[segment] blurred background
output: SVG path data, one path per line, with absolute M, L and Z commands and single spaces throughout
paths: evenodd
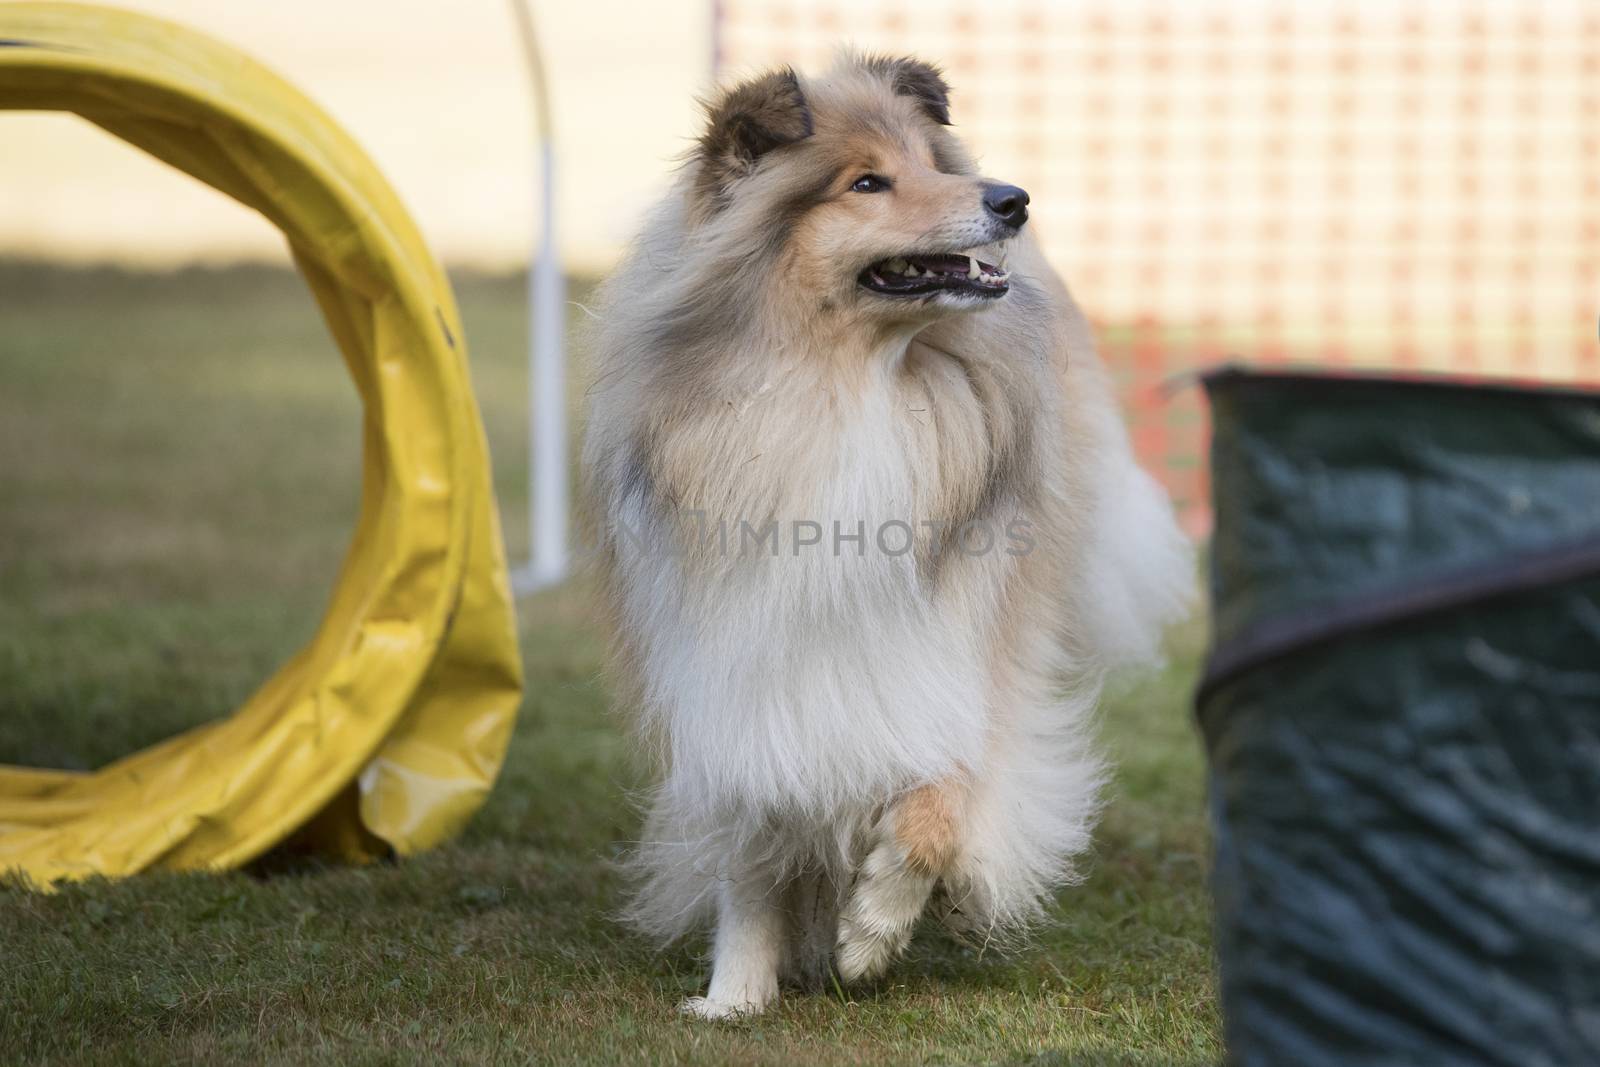
M 1600 8 L 1593 0 L 1022 0 L 981 6 L 966 0 L 589 0 L 577 5 L 532 0 L 553 106 L 559 250 L 570 281 L 568 403 L 577 432 L 588 375 L 582 332 L 588 287 L 614 260 L 698 133 L 697 99 L 719 81 L 784 61 L 816 71 L 843 45 L 917 54 L 942 64 L 954 89 L 953 118 L 989 173 L 1029 189 L 1035 228 L 1096 324 L 1144 462 L 1170 487 L 1192 532 L 1207 533 L 1206 420 L 1198 389 L 1162 385 L 1224 358 L 1600 382 Z M 260 217 L 70 115 L 9 112 L 0 120 L 0 610 L 0 761 L 89 767 L 231 708 L 311 634 L 334 581 L 359 495 L 360 405 L 278 233 Z M 348 127 L 398 189 L 456 283 L 512 560 L 527 558 L 529 481 L 526 265 L 537 238 L 539 189 L 533 98 L 510 1 L 128 0 L 127 6 L 211 32 L 277 69 Z M 533 670 L 580 671 L 565 653 L 590 609 L 581 584 L 538 611 L 551 642 L 524 642 Z
M 529 81 L 509 0 L 479 0 L 446 6 L 431 0 L 283 0 L 268 5 L 235 0 L 127 0 L 115 5 L 178 21 L 243 49 L 297 86 L 350 131 L 400 192 L 439 257 L 452 264 L 506 270 L 525 263 L 534 226 L 537 173 Z M 581 5 L 535 2 L 561 142 L 560 203 L 564 252 L 571 270 L 592 274 L 608 266 L 694 132 L 695 96 L 710 84 L 712 7 L 696 0 L 650 4 L 602 0 Z M 6 164 L 0 171 L 0 248 L 13 253 L 158 267 L 245 259 L 287 262 L 278 232 L 229 199 L 180 177 L 72 115 L 7 115 Z
M 781 61 L 816 70 L 840 44 L 918 54 L 943 65 L 954 88 L 953 118 L 990 173 L 1031 191 L 1033 225 L 1095 323 L 1145 463 L 1171 487 L 1192 532 L 1206 534 L 1205 413 L 1197 389 L 1162 384 L 1224 359 L 1600 382 L 1600 0 L 915 0 L 532 0 L 550 77 L 574 435 L 590 377 L 583 338 L 591 283 L 611 264 L 699 131 L 695 97 L 738 74 Z M 622 944 L 607 919 L 621 904 L 611 850 L 639 832 L 626 790 L 639 785 L 602 679 L 605 638 L 581 576 L 523 602 L 518 623 L 529 685 L 501 782 L 459 843 L 414 863 L 318 879 L 236 882 L 238 907 L 184 880 L 89 889 L 106 922 L 27 904 L 0 919 L 15 1025 L 40 1049 L 85 1034 L 144 1062 L 289 1059 L 344 1064 L 414 1040 L 419 1063 L 439 1060 L 431 1017 L 457 1036 L 516 1034 L 477 1061 L 638 1058 L 642 1033 L 683 1062 L 751 1062 L 792 1048 L 797 1061 L 883 1062 L 1036 1060 L 1043 1041 L 1077 1062 L 1213 1064 L 1221 1057 L 1213 988 L 1203 764 L 1188 709 L 1206 633 L 1199 620 L 1172 634 L 1170 666 L 1107 709 L 1102 737 L 1117 771 L 1094 872 L 1040 955 L 995 968 L 956 945 L 936 948 L 911 969 L 913 996 L 780 1013 L 772 1031 L 730 1028 L 722 1057 L 659 1010 L 695 987 L 697 964 Z M 0 111 L 0 763 L 89 770 L 232 710 L 306 643 L 328 603 L 360 500 L 362 410 L 334 345 L 276 230 L 259 217 L 73 117 Z M 461 308 L 511 558 L 528 557 L 528 261 L 539 234 L 534 103 L 508 0 L 119 0 L 124 6 L 187 23 L 258 57 L 326 108 L 374 157 L 449 270 Z M 316 1034 L 356 1034 L 326 1059 L 294 1053 Z M 439 901 L 464 913 L 438 922 Z
M 720 78 L 784 61 L 817 70 L 841 44 L 919 54 L 943 64 L 955 89 L 954 118 L 990 173 L 1030 189 L 1038 233 L 1093 317 L 1123 389 L 1142 456 L 1171 485 L 1196 533 L 1206 529 L 1203 413 L 1192 389 L 1168 396 L 1156 387 L 1171 374 L 1228 357 L 1597 382 L 1600 370 L 1600 6 L 1579 0 L 1354 2 L 1020 0 L 1002 5 L 786 0 L 596 1 L 534 5 L 548 63 L 557 143 L 559 240 L 567 269 L 580 280 L 606 270 L 696 132 L 695 97 Z M 439 255 L 455 269 L 519 270 L 533 241 L 537 189 L 529 91 L 509 5 L 491 0 L 456 5 L 368 0 L 261 4 L 142 0 L 137 9 L 178 19 L 240 45 L 289 77 L 348 126 L 397 186 Z M 0 192 L 0 251 L 13 256 L 156 268 L 241 261 L 287 262 L 276 232 L 249 213 L 70 117 L 8 115 Z
M 560 254 L 571 283 L 569 406 L 577 429 L 588 375 L 582 335 L 588 287 L 613 261 L 699 131 L 697 100 L 715 84 L 778 62 L 819 70 L 841 45 L 917 54 L 942 64 L 954 89 L 953 118 L 988 172 L 1031 191 L 1033 225 L 1096 324 L 1144 462 L 1169 485 L 1192 532 L 1206 534 L 1206 420 L 1198 390 L 1162 384 L 1227 358 L 1600 383 L 1600 12 L 1593 0 L 1010 1 L 593 0 L 577 5 L 533 1 L 553 105 Z M 0 113 L 0 456 L 0 632 L 0 682 L 30 711 L 0 720 L 0 759 L 91 765 L 236 703 L 311 632 L 337 569 L 358 494 L 359 409 L 335 350 L 274 229 L 258 216 L 70 115 Z M 510 2 L 243 0 L 130 0 L 127 6 L 203 29 L 275 67 L 348 127 L 398 189 L 456 282 L 513 560 L 527 558 L 528 317 L 522 273 L 537 239 L 539 190 L 533 98 Z M 233 667 L 207 666 L 218 630 L 232 634 Z M 124 714 L 147 677 L 149 716 Z M 62 740 L 63 706 L 82 734 Z M 164 667 L 150 657 L 151 643 L 173 650 Z

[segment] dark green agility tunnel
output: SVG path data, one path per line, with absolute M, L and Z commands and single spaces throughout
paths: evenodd
M 1222 371 L 1207 380 L 1214 416 L 1213 651 L 1196 702 L 1212 773 L 1217 939 L 1230 1063 L 1246 1067 L 1374 1065 L 1552 1067 L 1600 1064 L 1600 393 L 1407 379 Z

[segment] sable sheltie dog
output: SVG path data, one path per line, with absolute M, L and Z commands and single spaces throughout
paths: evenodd
M 984 938 L 1022 929 L 1075 874 L 1071 859 L 1087 847 L 1104 771 L 1085 734 L 1107 668 L 1155 656 L 1163 624 L 1185 611 L 1193 579 L 1190 551 L 1157 484 L 1136 466 L 1083 317 L 1029 235 L 1027 192 L 982 176 L 949 127 L 948 90 L 937 69 L 916 60 L 847 55 L 822 78 L 781 69 L 735 86 L 708 105 L 708 124 L 676 182 L 603 292 L 595 338 L 598 369 L 584 450 L 587 508 L 614 632 L 622 695 L 660 768 L 639 848 L 633 920 L 664 940 L 715 923 L 710 990 L 682 1007 L 706 1018 L 762 1010 L 786 980 L 801 984 L 875 977 L 903 950 L 924 911 Z

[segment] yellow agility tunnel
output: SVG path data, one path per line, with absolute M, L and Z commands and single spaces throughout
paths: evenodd
M 0 108 L 73 112 L 259 212 L 282 231 L 344 357 L 364 408 L 362 495 L 357 529 L 315 638 L 234 713 L 90 773 L 0 767 L 0 871 L 18 872 L 34 883 L 150 869 L 228 868 L 246 862 L 293 836 L 297 845 L 349 859 L 416 852 L 448 838 L 462 826 L 490 790 L 504 756 L 523 687 L 513 608 L 481 420 L 470 384 L 461 323 L 448 282 L 397 197 L 362 150 L 323 111 L 281 79 L 233 48 L 169 22 L 106 8 L 54 3 L 0 4 Z

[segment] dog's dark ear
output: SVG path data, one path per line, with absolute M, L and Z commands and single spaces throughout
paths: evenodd
M 697 186 L 702 195 L 721 200 L 733 182 L 748 174 L 763 155 L 772 150 L 802 140 L 813 133 L 812 115 L 794 69 L 783 68 L 738 84 L 707 106 L 708 125 L 697 146 L 701 166 Z
M 950 126 L 949 105 L 949 88 L 937 66 L 909 57 L 874 56 L 867 59 L 866 64 L 870 70 L 889 81 L 895 93 L 913 98 L 928 117 L 938 124 Z

